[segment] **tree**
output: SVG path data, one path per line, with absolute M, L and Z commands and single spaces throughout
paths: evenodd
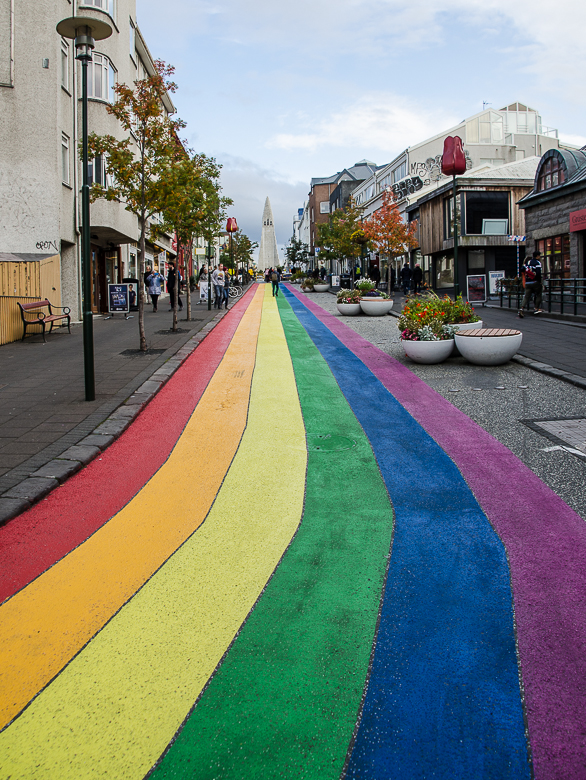
M 220 226 L 225 216 L 225 210 L 232 200 L 221 196 L 221 187 L 219 181 L 221 166 L 212 158 L 184 149 L 182 155 L 175 163 L 172 169 L 161 183 L 161 192 L 163 203 L 162 212 L 163 222 L 155 228 L 157 232 L 175 232 L 177 239 L 178 258 L 180 247 L 187 251 L 187 256 L 191 258 L 193 242 L 196 236 L 204 237 L 210 243 L 220 231 Z M 173 331 L 177 330 L 178 273 L 176 274 L 173 319 Z M 187 320 L 191 320 L 191 296 L 187 295 Z M 185 275 L 189 278 L 189 268 L 185 268 Z
M 168 193 L 167 183 L 172 174 L 173 168 L 186 154 L 178 139 L 178 133 L 186 124 L 180 120 L 171 118 L 167 113 L 163 103 L 165 95 L 176 91 L 176 85 L 170 79 L 175 69 L 157 59 L 154 74 L 136 81 L 133 88 L 123 84 L 117 84 L 114 88 L 117 98 L 115 103 L 107 107 L 108 112 L 117 118 L 128 137 L 120 141 L 112 135 L 99 136 L 91 133 L 88 144 L 90 157 L 106 157 L 106 172 L 113 178 L 106 185 L 94 183 L 92 190 L 92 201 L 98 198 L 125 203 L 126 209 L 139 216 L 140 224 L 139 252 L 140 256 L 139 317 L 140 351 L 146 351 L 147 345 L 144 327 L 144 299 L 145 244 L 150 218 L 165 210 Z
M 352 237 L 363 228 L 362 219 L 363 209 L 356 204 L 353 198 L 350 198 L 348 204 L 344 210 L 338 209 L 331 214 L 328 223 L 318 224 L 318 237 L 316 243 L 328 257 L 345 258 L 354 258 L 360 255 L 361 251 L 360 244 Z
M 382 206 L 364 221 L 364 233 L 376 251 L 389 257 L 389 265 L 394 257 L 404 254 L 411 248 L 417 245 L 417 240 L 415 236 L 417 229 L 417 222 L 412 222 L 409 226 L 404 222 L 400 214 L 395 197 L 391 190 L 384 190 Z
M 257 242 L 251 241 L 249 237 L 241 231 L 239 230 L 232 235 L 234 259 L 236 267 L 237 269 L 241 265 L 247 267 L 254 262 L 252 256 L 255 249 L 259 246 Z
M 285 253 L 287 260 L 291 267 L 303 264 L 307 262 L 309 251 L 309 246 L 293 236 L 292 236 L 288 245 L 285 249 Z

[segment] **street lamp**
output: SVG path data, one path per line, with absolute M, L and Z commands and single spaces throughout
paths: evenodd
M 88 115 L 87 72 L 96 40 L 103 40 L 111 36 L 112 28 L 108 23 L 89 17 L 77 16 L 62 20 L 57 26 L 57 32 L 63 37 L 75 40 L 76 58 L 82 63 L 82 164 L 83 168 L 82 181 L 82 302 L 85 391 L 86 401 L 95 401 L 94 345 L 93 340 L 93 316 L 91 304 L 92 291 L 90 245 L 90 206 L 88 168 Z
M 453 215 L 454 263 L 454 297 L 456 300 L 460 293 L 459 282 L 458 251 L 458 217 L 456 176 L 466 173 L 466 160 L 463 148 L 462 139 L 458 136 L 448 136 L 444 141 L 444 146 L 441 169 L 443 174 L 448 176 L 452 174 L 453 180 Z
M 235 218 L 231 217 L 227 221 L 226 226 L 226 230 L 229 234 L 230 238 L 230 259 L 232 267 L 234 267 L 233 247 L 233 243 L 232 234 L 236 232 L 238 229 L 237 223 Z M 236 267 L 236 273 L 238 270 Z

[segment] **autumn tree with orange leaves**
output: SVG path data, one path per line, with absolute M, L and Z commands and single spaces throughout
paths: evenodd
M 363 221 L 364 232 L 374 250 L 379 253 L 387 256 L 389 261 L 398 256 L 404 254 L 417 245 L 417 240 L 415 236 L 417 229 L 417 221 L 408 225 L 404 222 L 399 212 L 395 197 L 391 190 L 386 190 L 383 194 L 383 205 L 369 217 Z

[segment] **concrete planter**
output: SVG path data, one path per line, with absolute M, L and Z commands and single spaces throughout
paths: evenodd
M 466 330 L 482 328 L 483 324 L 482 320 L 477 322 L 457 323 L 450 323 L 453 324 L 457 324 L 460 330 Z M 456 356 L 460 354 L 456 344 L 453 351 Z
M 328 283 L 318 284 L 316 284 L 318 283 L 314 284 L 314 291 L 319 293 L 323 293 L 328 291 L 330 286 Z
M 504 364 L 510 360 L 520 347 L 522 342 L 522 333 L 504 336 L 485 336 L 471 337 L 461 336 L 457 333 L 454 338 L 461 355 L 472 364 L 489 366 Z
M 363 313 L 369 316 L 383 316 L 387 314 L 391 311 L 394 302 L 392 299 L 388 299 L 373 297 L 361 298 L 360 302 L 360 306 Z
M 454 345 L 454 339 L 448 339 L 439 341 L 423 341 L 401 340 L 406 355 L 414 362 L 424 364 L 436 364 L 442 362 L 448 358 L 452 352 Z
M 314 288 L 312 287 L 306 287 L 302 286 L 301 289 L 304 293 L 310 293 L 314 291 Z
M 337 303 L 337 307 L 339 312 L 344 316 L 354 316 L 358 315 L 361 311 L 361 307 L 360 303 Z

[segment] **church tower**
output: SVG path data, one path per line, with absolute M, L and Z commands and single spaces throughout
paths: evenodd
M 265 270 L 271 267 L 275 267 L 280 264 L 274 227 L 272 210 L 268 196 L 265 202 L 262 221 L 262 230 L 259 254 L 259 269 Z

